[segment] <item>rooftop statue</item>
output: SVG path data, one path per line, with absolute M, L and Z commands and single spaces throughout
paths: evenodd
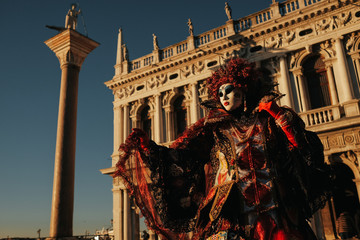
M 189 28 L 189 32 L 190 36 L 191 36 L 195 35 L 193 33 L 193 25 L 191 20 L 189 17 L 187 24 Z
M 75 30 L 76 30 L 77 22 L 77 16 L 81 13 L 81 9 L 79 8 L 78 12 L 76 9 L 77 5 L 73 3 L 72 5 L 71 3 L 71 10 L 70 8 L 66 16 L 65 23 L 65 28 L 69 28 Z
M 225 12 L 228 18 L 228 20 L 232 20 L 232 12 L 231 8 L 227 2 L 225 2 Z
M 153 44 L 154 50 L 159 50 L 159 45 L 158 44 L 157 37 L 154 33 L 152 34 L 153 38 Z

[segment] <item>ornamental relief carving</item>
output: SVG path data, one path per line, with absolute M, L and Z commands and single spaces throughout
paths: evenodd
M 172 89 L 170 90 L 165 92 L 165 93 L 162 100 L 162 104 L 163 106 L 167 106 L 170 105 L 170 102 L 172 98 L 176 95 L 176 93 L 174 89 Z
M 282 39 L 280 34 L 277 35 L 269 38 L 265 41 L 265 46 L 268 48 L 279 48 L 282 44 Z
M 191 100 L 192 98 L 192 90 L 191 92 L 190 87 L 191 86 L 188 85 L 184 86 L 184 92 L 185 100 Z
M 352 32 L 350 36 L 347 36 L 346 45 L 345 44 L 346 50 L 350 51 L 350 53 L 357 51 L 355 43 L 359 40 L 359 33 Z
M 295 38 L 295 31 L 286 31 L 283 38 L 283 42 L 287 44 L 291 44 L 289 43 L 292 42 Z
M 198 91 L 199 95 L 200 98 L 207 97 L 208 95 L 208 88 L 205 86 L 207 85 L 206 81 L 203 81 L 199 83 L 199 87 Z
M 360 144 L 360 132 L 358 131 L 347 131 L 349 132 L 345 132 L 338 134 L 330 136 L 326 136 L 320 137 L 322 144 L 323 142 L 324 150 L 326 151 L 331 149 L 347 147 L 352 147 L 357 144 Z
M 116 95 L 117 99 L 121 99 L 125 98 L 125 91 L 122 87 L 121 89 L 118 89 L 115 93 L 115 97 Z
M 194 64 L 193 63 L 192 69 L 193 67 L 193 74 L 195 75 L 200 73 L 204 70 L 205 66 L 205 63 L 201 61 L 198 62 Z
M 125 88 L 125 96 L 127 97 L 132 95 L 135 91 L 135 87 L 133 85 L 129 85 L 129 86 Z
M 327 56 L 328 58 L 335 57 L 336 53 L 335 49 L 334 49 L 332 44 L 331 41 L 327 41 L 325 42 L 320 44 L 320 49 L 326 52 L 328 56 Z M 321 55 L 326 55 L 324 54 L 323 54 Z
M 315 29 L 317 33 L 318 34 L 329 31 L 331 31 L 344 26 L 350 21 L 352 17 L 351 12 L 347 12 L 349 13 L 341 13 L 316 22 L 315 25 Z
M 167 81 L 167 74 L 163 74 L 156 76 L 147 80 L 147 85 L 148 89 L 152 89 L 160 86 L 166 83 Z

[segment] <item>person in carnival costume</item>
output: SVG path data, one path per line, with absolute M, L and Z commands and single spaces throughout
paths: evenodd
M 234 58 L 227 61 L 226 65 L 216 70 L 207 81 L 210 99 L 202 104 L 208 111 L 208 115 L 197 122 L 188 129 L 168 148 L 155 144 L 141 129 L 134 129 L 120 149 L 121 157 L 117 165 L 116 176 L 120 176 L 146 219 L 147 226 L 155 231 L 164 239 L 197 239 L 311 240 L 316 238 L 306 221 L 314 212 L 324 206 L 329 192 L 312 182 L 315 175 L 320 178 L 321 174 L 313 174 L 317 167 L 314 159 L 323 157 L 321 144 L 316 135 L 304 129 L 304 124 L 292 109 L 278 106 L 276 102 L 281 96 L 274 88 L 273 84 L 264 77 L 254 64 L 240 58 Z

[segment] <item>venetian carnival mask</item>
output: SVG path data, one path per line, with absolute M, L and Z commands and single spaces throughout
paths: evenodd
M 232 111 L 236 109 L 242 105 L 243 103 L 243 94 L 242 90 L 238 87 L 236 87 L 232 84 L 231 83 L 227 83 L 220 86 L 218 95 L 221 103 L 223 107 L 224 107 L 226 111 Z

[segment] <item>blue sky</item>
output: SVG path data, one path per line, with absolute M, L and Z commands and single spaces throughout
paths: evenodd
M 57 34 L 54 30 L 46 29 L 45 25 L 64 26 L 65 17 L 71 3 L 80 1 L 60 0 L 0 0 L 0 176 L 0 237 L 37 237 L 37 229 L 41 229 L 41 236 L 48 236 L 50 216 L 58 107 L 61 71 L 56 56 L 43 42 Z M 103 1 L 81 0 L 80 5 L 89 37 L 102 44 L 88 55 L 81 69 L 79 81 L 76 158 L 74 221 L 74 235 L 84 234 L 86 230 L 93 234 L 96 229 L 109 226 L 112 215 L 112 179 L 99 173 L 99 169 L 111 167 L 111 160 L 113 136 L 112 92 L 103 84 L 113 77 L 116 56 L 117 34 L 120 26 L 123 30 L 123 38 L 128 48 L 131 60 L 152 52 L 152 32 L 157 35 L 160 49 L 186 39 L 188 35 L 187 19 L 192 18 L 195 35 L 225 24 L 226 18 L 223 0 L 166 0 L 151 1 L 141 0 L 128 1 L 112 0 Z M 249 1 L 229 0 L 234 19 L 241 18 L 270 6 L 272 0 L 255 0 Z M 84 27 L 79 16 L 78 32 L 84 33 Z

